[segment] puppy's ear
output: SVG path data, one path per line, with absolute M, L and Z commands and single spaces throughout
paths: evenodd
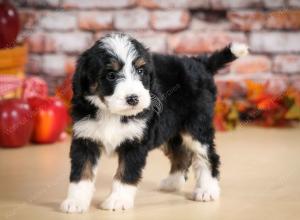
M 97 89 L 98 86 L 97 81 L 98 76 L 101 71 L 103 67 L 103 65 L 99 57 L 93 52 L 93 48 L 91 48 L 84 52 L 79 58 L 77 62 L 76 70 L 73 79 L 73 92 L 74 96 L 78 96 L 91 95 L 95 93 Z
M 149 61 L 148 65 L 149 63 L 149 70 L 148 68 L 150 80 L 150 90 L 152 91 L 156 91 L 157 87 L 156 78 L 155 74 L 156 75 L 154 63 L 152 57 L 150 57 L 148 63 Z

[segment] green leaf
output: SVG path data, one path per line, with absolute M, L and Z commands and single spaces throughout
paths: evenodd
M 237 109 L 235 105 L 232 105 L 232 106 L 229 113 L 227 117 L 228 120 L 232 120 L 236 121 L 239 117 L 239 114 Z
M 300 120 L 300 106 L 298 106 L 295 102 L 287 112 L 286 111 L 285 118 L 288 119 L 296 119 Z

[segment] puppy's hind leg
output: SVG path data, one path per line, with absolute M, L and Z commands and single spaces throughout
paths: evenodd
M 191 164 L 192 158 L 192 152 L 182 144 L 182 140 L 180 136 L 181 135 L 178 135 L 170 140 L 170 141 L 164 145 L 163 150 L 165 154 L 169 159 L 171 164 L 171 167 L 169 176 L 161 181 L 160 186 L 160 190 L 165 191 L 175 191 L 180 190 L 186 181 L 187 180 L 187 176 L 188 170 Z
M 183 141 L 190 149 L 194 152 L 192 165 L 194 170 L 196 181 L 195 187 L 193 192 L 192 199 L 196 201 L 208 201 L 217 200 L 220 194 L 220 190 L 218 178 L 219 157 L 216 153 L 212 141 L 210 144 L 203 141 L 202 142 L 191 135 L 186 133 L 182 135 Z

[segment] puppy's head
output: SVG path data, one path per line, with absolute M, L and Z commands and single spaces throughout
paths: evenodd
M 150 54 L 144 46 L 136 40 L 124 34 L 112 34 L 104 37 L 95 43 L 95 45 L 83 53 L 78 61 L 77 68 L 73 81 L 73 88 L 74 96 L 83 96 L 101 109 L 105 109 L 114 114 L 129 116 L 137 114 L 150 106 L 151 101 L 150 92 L 153 70 L 152 60 Z

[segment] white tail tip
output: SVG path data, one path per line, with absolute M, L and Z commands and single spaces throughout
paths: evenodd
M 247 45 L 242 43 L 232 43 L 230 47 L 231 52 L 238 58 L 241 57 L 248 55 L 249 51 L 249 49 Z

